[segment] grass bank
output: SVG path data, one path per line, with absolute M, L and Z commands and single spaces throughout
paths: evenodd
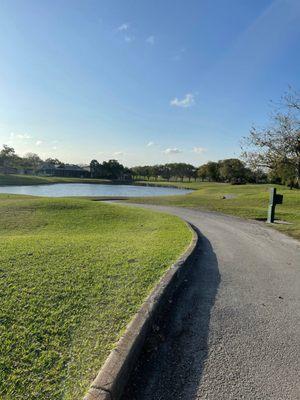
M 163 273 L 188 245 L 192 235 L 183 222 L 173 216 L 81 199 L 62 199 L 32 198 L 24 196 L 0 195 L 0 295 L 1 299 L 0 318 L 0 398 L 4 400 L 59 400 L 80 400 L 82 396 L 132 316 Z
M 47 177 L 27 175 L 0 174 L 0 186 L 28 185 L 50 184 L 57 183 L 96 183 L 100 184 L 107 183 L 113 183 L 109 180 L 102 179 L 80 178 L 75 178 L 53 177 Z
M 184 188 L 195 189 L 194 192 L 184 195 L 174 196 L 152 197 L 133 199 L 127 201 L 138 203 L 145 203 L 186 207 L 204 209 L 230 214 L 245 218 L 262 220 L 266 219 L 269 200 L 269 191 L 270 187 L 277 187 L 279 193 L 284 195 L 283 204 L 276 207 L 276 218 L 287 222 L 289 224 L 274 224 L 275 228 L 288 234 L 296 238 L 300 239 L 300 190 L 291 190 L 285 186 L 275 185 L 256 185 L 252 184 L 242 185 L 233 185 L 220 183 L 184 182 L 150 182 L 150 184 L 175 186 Z M 145 184 L 149 182 L 141 182 Z

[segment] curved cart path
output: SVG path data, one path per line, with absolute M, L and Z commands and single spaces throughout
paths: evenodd
M 142 205 L 143 207 L 172 213 L 194 224 L 202 232 L 197 257 L 187 282 L 179 291 L 168 313 L 164 318 L 164 327 L 156 329 L 148 343 L 122 400 L 189 400 L 198 399 L 221 400 L 236 399 L 263 400 L 300 399 L 300 243 L 262 224 L 216 213 L 179 208 Z

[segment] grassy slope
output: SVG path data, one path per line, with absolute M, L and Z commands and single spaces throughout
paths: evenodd
M 5 400 L 80 399 L 126 325 L 161 275 L 186 247 L 191 240 L 191 233 L 182 221 L 172 216 L 119 206 L 104 204 L 87 200 L 34 198 L 8 195 L 0 195 L 0 347 L 0 399 Z
M 23 185 L 36 185 L 40 184 L 63 183 L 110 183 L 109 180 L 100 179 L 80 178 L 75 178 L 53 177 L 31 176 L 32 175 L 14 175 L 10 174 L 8 175 L 0 174 L 0 186 Z
M 198 189 L 187 195 L 130 199 L 129 201 L 155 204 L 170 205 L 205 209 L 217 211 L 252 219 L 262 219 L 266 218 L 269 199 L 269 190 L 273 185 L 235 185 L 215 183 L 183 182 L 184 183 L 166 182 L 152 182 L 155 184 L 169 185 L 194 189 Z M 277 224 L 273 225 L 278 229 L 290 235 L 300 239 L 300 190 L 290 190 L 283 186 L 275 186 L 278 188 L 278 192 L 284 195 L 283 205 L 277 205 L 276 210 L 276 218 L 289 222 L 290 225 Z M 221 199 L 225 195 L 232 195 L 233 199 Z

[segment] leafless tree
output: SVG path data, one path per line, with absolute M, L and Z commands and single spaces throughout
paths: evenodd
M 261 129 L 254 127 L 250 130 L 249 136 L 243 139 L 242 143 L 243 157 L 248 164 L 253 168 L 265 168 L 271 170 L 277 170 L 284 166 L 288 167 L 291 172 L 290 178 L 298 187 L 300 184 L 300 93 L 291 90 L 284 96 L 280 105 L 272 114 L 270 124 L 266 127 Z

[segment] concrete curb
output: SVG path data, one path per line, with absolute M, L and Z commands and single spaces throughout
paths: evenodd
M 83 400 L 118 400 L 122 394 L 131 374 L 132 370 L 144 344 L 145 340 L 151 329 L 153 323 L 161 310 L 168 304 L 171 297 L 183 281 L 188 270 L 188 266 L 193 258 L 198 241 L 198 234 L 192 225 L 188 224 L 193 233 L 193 237 L 188 248 L 172 266 L 167 270 L 165 274 L 143 304 L 141 308 L 128 325 L 124 334 L 120 339 L 116 347 L 110 354 L 91 386 Z

